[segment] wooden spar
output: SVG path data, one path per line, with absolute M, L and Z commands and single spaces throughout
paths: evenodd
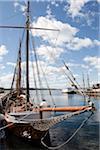
M 29 101 L 29 2 L 28 0 L 27 14 L 26 27 L 27 31 L 26 29 L 26 98 L 28 103 Z
M 20 94 L 21 82 L 21 40 L 20 42 L 19 48 L 18 61 L 18 68 L 17 81 L 16 86 L 17 92 L 17 96 L 21 95 Z
M 88 106 L 69 106 L 67 107 L 56 107 L 52 108 L 50 107 L 44 108 L 40 108 L 39 111 L 53 111 L 64 112 L 68 112 L 66 111 L 70 112 L 79 111 L 86 109 L 92 109 L 92 107 Z
M 4 26 L 0 25 L 0 28 L 15 29 L 27 29 L 27 27 L 25 26 Z M 35 29 L 33 30 L 37 29 L 35 30 L 41 30 L 54 31 L 61 31 L 58 29 L 54 29 L 46 28 L 42 28 L 29 26 L 29 29 Z

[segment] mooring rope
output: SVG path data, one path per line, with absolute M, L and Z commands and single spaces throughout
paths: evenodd
M 48 133 L 47 131 L 46 134 L 45 133 L 44 137 L 41 138 L 41 144 L 46 148 L 51 150 L 55 150 L 60 148 L 64 146 L 64 145 L 69 143 L 72 139 L 84 125 L 89 119 L 92 115 L 93 113 L 93 112 L 84 120 L 83 121 L 81 124 L 71 136 L 63 143 L 57 146 L 52 147 L 47 145 L 48 144 L 44 143 L 44 140 Z
M 4 126 L 0 128 L 0 131 L 4 129 L 13 125 L 15 123 L 11 123 L 9 124 Z
M 4 129 L 13 125 L 14 124 L 16 123 L 14 122 L 12 123 L 11 123 L 0 128 L 0 131 Z M 16 121 L 20 121 L 19 122 L 24 119 L 29 115 L 31 114 L 29 114 L 25 115 L 24 117 L 22 117 Z M 5 120 L 5 119 L 4 118 L 4 120 Z

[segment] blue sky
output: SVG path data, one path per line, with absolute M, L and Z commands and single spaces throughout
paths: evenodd
M 100 44 L 99 29 L 99 8 L 100 0 L 47 0 L 49 1 L 43 0 L 31 0 L 30 3 L 31 22 L 31 26 L 36 27 L 58 29 L 61 31 L 49 31 L 31 30 L 30 35 L 34 36 L 35 46 L 39 60 L 37 61 L 41 64 L 42 68 L 46 75 L 46 77 L 50 87 L 65 88 L 66 86 L 70 86 L 69 82 L 66 78 L 63 72 L 66 71 L 67 74 L 69 74 L 65 69 L 62 60 L 64 60 L 71 70 L 75 76 L 78 82 L 82 85 L 82 74 L 84 74 L 86 84 L 87 86 L 87 73 L 90 78 L 90 83 L 91 85 L 95 83 L 99 82 L 100 74 L 99 69 L 100 71 L 100 57 L 99 48 Z M 17 29 L 18 30 L 8 29 L 0 29 L 0 86 L 9 87 L 11 83 L 13 75 L 14 69 L 15 64 L 17 59 L 18 47 L 19 40 L 22 36 L 23 30 Z M 10 1 L 0 1 L 0 25 L 16 25 L 21 26 L 25 25 L 25 19 L 26 21 L 25 15 L 26 5 L 27 1 L 22 1 L 16 0 Z M 32 64 L 36 67 L 34 60 L 34 54 L 32 50 L 32 44 L 31 44 L 30 51 L 31 49 L 30 56 L 30 86 L 34 87 L 34 83 L 32 77 L 33 77 Z M 23 70 L 25 65 L 25 48 L 23 43 L 22 54 L 24 57 L 22 64 Z M 47 85 L 43 79 L 42 71 L 40 69 L 41 78 L 43 83 L 42 84 L 44 88 Z M 32 63 L 31 57 L 33 57 L 33 61 Z M 36 68 L 35 73 L 36 75 Z

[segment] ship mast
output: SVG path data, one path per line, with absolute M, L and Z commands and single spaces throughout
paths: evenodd
M 17 77 L 17 84 L 16 82 L 17 95 L 18 97 L 20 95 L 21 89 L 20 90 L 21 86 L 21 40 L 20 42 L 18 56 L 18 68 L 17 72 L 18 70 Z
M 27 6 L 27 10 L 26 14 L 27 12 L 26 17 L 26 25 L 24 26 L 20 26 L 6 25 L 0 25 L 0 28 L 5 28 L 9 29 L 7 28 L 11 29 L 9 28 L 14 29 L 26 29 L 26 98 L 28 103 L 29 101 L 29 29 L 45 30 L 52 31 L 61 31 L 58 29 L 50 29 L 46 28 L 34 27 L 30 26 L 29 11 L 29 2 L 28 0 Z M 21 81 L 21 68 L 20 70 L 21 64 L 19 64 L 19 73 L 20 71 L 19 76 L 20 80 L 19 81 L 19 87 L 20 89 Z M 11 87 L 12 87 L 14 81 L 14 77 L 13 80 Z M 19 56 L 20 58 L 20 53 Z M 16 72 L 16 69 L 15 70 Z
M 28 103 L 29 101 L 29 26 L 30 22 L 29 21 L 29 0 L 28 3 L 27 10 L 27 14 L 26 27 L 26 97 Z

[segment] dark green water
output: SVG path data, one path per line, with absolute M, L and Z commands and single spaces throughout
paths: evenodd
M 96 110 L 92 116 L 91 117 L 79 131 L 69 143 L 63 146 L 60 150 L 99 150 L 99 129 L 100 115 L 99 108 L 100 102 L 100 98 L 91 98 L 92 102 L 94 102 L 96 109 Z M 82 122 L 83 120 L 87 118 L 90 114 L 91 113 L 87 112 L 86 113 L 76 116 L 73 117 L 60 123 L 56 125 L 50 129 L 50 136 L 51 144 L 52 146 L 56 146 L 63 143 L 64 142 L 70 137 L 79 126 Z M 84 99 L 82 96 L 78 95 L 72 95 L 62 94 L 60 91 L 57 90 L 53 91 L 52 92 L 53 98 L 57 106 L 66 106 L 79 105 L 83 105 L 84 103 Z M 12 139 L 14 140 L 9 140 L 9 142 L 6 140 L 0 142 L 0 150 L 43 150 L 46 148 L 42 147 L 37 147 L 28 143 L 19 141 L 18 139 Z M 47 94 L 47 96 L 45 96 L 45 99 L 49 101 L 48 102 L 51 106 L 51 101 L 49 95 L 47 91 L 45 91 L 44 95 Z M 33 96 L 35 92 L 36 91 L 31 91 L 31 95 Z M 55 114 L 58 115 L 58 113 Z

